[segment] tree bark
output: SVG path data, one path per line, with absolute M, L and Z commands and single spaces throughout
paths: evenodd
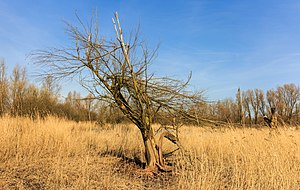
M 146 168 L 144 169 L 151 171 L 156 171 L 158 168 L 159 161 L 159 157 L 158 152 L 156 148 L 156 143 L 154 137 L 154 135 L 150 134 L 149 134 L 144 137 L 143 138 L 145 150 Z
M 175 136 L 169 132 L 165 132 L 161 133 L 160 137 L 158 142 L 156 142 L 154 135 L 153 130 L 151 125 L 149 125 L 145 131 L 141 131 L 143 139 L 145 150 L 146 167 L 145 170 L 151 172 L 155 172 L 158 170 L 165 171 L 169 171 L 173 170 L 169 167 L 165 165 L 162 151 L 163 139 L 166 138 L 175 144 L 177 144 Z
M 159 156 L 156 146 L 157 148 L 156 143 L 152 127 L 150 124 L 146 124 L 145 126 L 139 127 L 141 131 L 142 136 L 145 150 L 146 170 L 152 172 L 156 172 L 158 168 L 159 162 Z

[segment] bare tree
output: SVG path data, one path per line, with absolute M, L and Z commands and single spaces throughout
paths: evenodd
M 300 88 L 294 84 L 284 84 L 283 86 L 279 86 L 276 90 L 271 90 L 267 91 L 267 100 L 270 108 L 275 107 L 277 111 L 279 118 L 291 123 L 293 116 L 296 112 L 297 111 L 296 106 L 300 99 Z
M 7 112 L 9 104 L 9 83 L 6 74 L 6 70 L 4 60 L 0 60 L 0 116 Z
M 26 89 L 27 83 L 26 74 L 26 70 L 24 66 L 23 68 L 18 65 L 16 65 L 13 70 L 13 74 L 11 79 L 12 81 L 11 88 L 12 98 L 12 102 L 11 111 L 12 115 L 16 116 L 17 115 L 22 115 L 23 109 L 24 100 L 24 96 Z
M 113 22 L 116 35 L 116 40 L 109 40 L 100 37 L 98 25 L 97 21 L 93 21 L 89 26 L 84 25 L 82 21 L 78 18 L 82 28 L 81 30 L 68 23 L 68 34 L 73 40 L 73 48 L 54 49 L 37 51 L 33 54 L 34 62 L 47 66 L 48 70 L 47 73 L 57 78 L 79 76 L 80 82 L 95 98 L 114 104 L 137 126 L 141 133 L 145 149 L 145 155 L 147 170 L 154 171 L 158 169 L 165 170 L 169 170 L 165 164 L 161 155 L 161 143 L 156 142 L 152 125 L 153 119 L 158 112 L 163 110 L 167 113 L 177 114 L 183 117 L 192 117 L 187 113 L 189 105 L 196 102 L 200 99 L 198 95 L 192 94 L 185 90 L 189 80 L 185 82 L 167 77 L 156 77 L 150 73 L 148 68 L 156 54 L 156 50 L 150 51 L 138 38 L 138 33 L 135 35 L 131 35 L 129 39 L 125 39 L 117 13 L 116 12 Z M 162 134 L 176 144 L 177 137 L 171 134 Z
M 53 77 L 54 76 L 49 75 L 47 76 L 46 76 L 42 82 L 42 89 L 47 91 L 49 94 L 49 95 L 53 96 L 58 97 L 61 87 Z
M 252 117 L 251 110 L 250 106 L 251 102 L 250 98 L 251 94 L 250 90 L 245 91 L 247 92 L 243 92 L 243 98 L 242 96 L 243 104 L 244 108 L 245 106 L 245 112 L 247 113 L 249 121 L 250 126 L 252 122 Z
M 278 95 L 278 98 L 280 98 L 280 102 L 282 102 L 284 108 L 283 115 L 283 116 L 286 120 L 286 121 L 290 122 L 293 116 L 294 110 L 295 112 L 296 105 L 300 98 L 300 88 L 294 84 L 285 84 L 281 87 L 278 87 L 277 91 Z
M 234 122 L 238 121 L 237 112 L 238 108 L 234 101 L 231 99 L 224 99 L 226 100 L 219 101 L 216 103 L 216 107 L 218 119 L 220 121 L 231 123 L 236 123 Z
M 91 121 L 91 114 L 93 109 L 94 101 L 96 99 L 94 99 L 92 94 L 88 94 L 87 97 L 82 99 L 84 101 L 85 105 L 84 105 L 86 110 L 88 111 L 88 120 Z
M 236 99 L 238 110 L 237 108 L 238 112 L 238 115 L 240 124 L 243 126 L 245 125 L 245 121 L 243 107 L 242 100 L 241 91 L 239 87 L 236 95 Z
M 258 90 L 260 89 L 257 89 L 253 90 L 249 90 L 248 93 L 252 110 L 254 114 L 254 122 L 256 125 L 258 121 L 258 117 L 260 106 L 261 108 L 260 102 L 261 104 L 260 97 L 260 93 L 262 93 Z
M 260 102 L 259 105 L 259 109 L 262 116 L 265 116 L 266 114 L 266 104 L 265 100 L 264 93 L 262 90 L 258 90 L 258 101 Z
M 289 119 L 287 117 L 287 106 L 284 99 L 285 95 L 285 91 L 283 87 L 279 86 L 279 88 L 278 86 L 275 92 L 275 96 L 276 108 L 278 115 L 282 117 L 285 120 Z
M 277 98 L 276 91 L 272 89 L 271 89 L 267 91 L 266 96 L 267 101 L 268 105 L 267 106 L 267 110 L 270 111 L 272 107 L 273 108 L 277 107 Z
M 41 111 L 44 111 L 42 110 L 41 109 L 41 102 L 44 104 L 45 102 L 41 100 L 40 95 L 40 91 L 34 84 L 30 84 L 26 89 L 26 92 L 24 93 L 23 102 L 24 100 L 22 115 L 28 116 L 32 118 L 35 118 L 39 115 L 37 114 L 41 115 Z M 51 106 L 53 106 L 52 104 Z

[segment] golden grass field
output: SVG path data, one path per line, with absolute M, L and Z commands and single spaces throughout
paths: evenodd
M 180 132 L 180 139 L 185 151 L 183 155 L 178 153 L 167 160 L 174 163 L 174 173 L 159 173 L 153 176 L 147 175 L 136 162 L 142 158 L 143 152 L 142 142 L 138 132 L 133 125 L 121 125 L 100 127 L 92 123 L 78 123 L 53 117 L 42 120 L 38 119 L 34 121 L 28 118 L 20 118 L 2 117 L 0 121 L 0 189 L 132 189 L 213 189 L 258 189 L 267 190 L 271 189 L 300 190 L 300 130 L 280 129 L 278 133 L 273 131 L 271 134 L 268 128 L 258 129 L 245 128 L 241 129 L 228 128 L 216 129 L 209 127 L 181 127 Z M 173 145 L 166 143 L 165 147 L 169 150 L 174 150 Z

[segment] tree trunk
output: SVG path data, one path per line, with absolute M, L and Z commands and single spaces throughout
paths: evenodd
M 145 150 L 146 168 L 147 170 L 154 171 L 158 169 L 159 159 L 159 155 L 156 147 L 156 143 L 155 141 L 153 132 L 148 132 L 148 134 L 143 135 L 143 138 Z
M 151 125 L 149 125 L 148 127 L 147 125 L 147 130 L 141 130 L 141 132 L 143 139 L 145 150 L 146 167 L 145 169 L 150 172 L 156 172 L 157 170 L 166 171 L 171 171 L 171 168 L 167 167 L 164 162 L 162 151 L 162 145 L 163 140 L 165 137 L 170 140 L 175 144 L 175 136 L 168 132 L 163 132 L 160 136 L 159 141 L 157 144 L 154 135 L 153 130 Z
M 158 165 L 159 165 L 159 155 L 158 153 L 156 141 L 154 135 L 153 129 L 149 121 L 147 119 L 145 126 L 141 127 L 141 132 L 144 144 L 145 150 L 146 168 L 147 169 L 153 171 L 151 170 L 156 170 Z

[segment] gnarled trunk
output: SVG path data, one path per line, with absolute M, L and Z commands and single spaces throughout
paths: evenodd
M 148 125 L 146 129 L 148 130 L 141 131 L 142 136 L 144 144 L 145 150 L 146 167 L 145 169 L 149 171 L 154 172 L 158 170 L 167 171 L 172 171 L 170 170 L 172 169 L 165 165 L 162 151 L 163 139 L 166 138 L 170 140 L 175 144 L 176 144 L 175 136 L 169 132 L 164 132 L 160 135 L 158 143 L 156 141 L 154 135 L 153 130 L 151 125 Z
M 153 133 L 145 136 L 143 134 L 143 139 L 145 150 L 146 168 L 147 169 L 152 170 L 156 170 L 159 163 L 159 156 L 156 144 Z
M 149 124 L 151 123 L 148 123 L 141 127 L 138 128 L 140 128 L 143 141 L 145 150 L 146 168 L 148 170 L 152 171 L 157 170 L 157 166 L 159 163 L 159 156 L 157 148 L 153 130 L 151 125 Z

